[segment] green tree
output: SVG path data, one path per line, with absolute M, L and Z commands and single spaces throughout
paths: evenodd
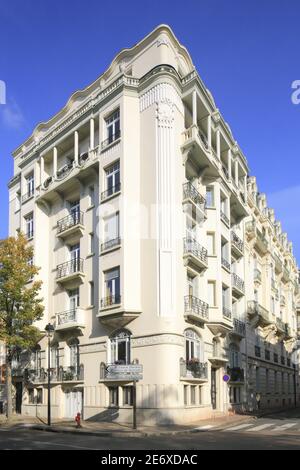
M 43 310 L 42 299 L 39 298 L 39 292 L 41 288 L 41 281 L 34 281 L 34 276 L 38 273 L 39 269 L 32 263 L 33 257 L 33 247 L 29 245 L 25 236 L 21 233 L 16 237 L 11 237 L 0 241 L 0 341 L 4 341 L 6 348 L 6 376 L 7 398 L 7 417 L 10 421 L 12 414 L 12 362 L 19 351 L 27 350 L 35 346 L 41 338 L 41 332 L 34 326 L 34 322 L 42 318 Z

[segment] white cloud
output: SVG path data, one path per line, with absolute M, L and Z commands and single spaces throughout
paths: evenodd
M 21 110 L 17 103 L 14 101 L 10 101 L 6 103 L 8 104 L 2 106 L 1 109 L 1 113 L 0 115 L 2 123 L 4 126 L 10 129 L 18 129 L 22 128 L 25 124 L 25 119 Z

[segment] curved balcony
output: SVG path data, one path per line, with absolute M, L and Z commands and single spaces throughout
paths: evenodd
M 244 248 L 244 244 L 242 240 L 238 237 L 234 231 L 232 231 L 231 234 L 231 249 L 234 254 L 239 258 L 243 256 Z
M 186 320 L 198 321 L 199 322 L 204 323 L 208 321 L 209 317 L 209 305 L 205 302 L 194 296 L 190 295 L 184 297 L 184 313 Z
M 187 182 L 183 184 L 183 206 L 185 212 L 190 212 L 198 222 L 205 220 L 207 216 L 206 205 L 206 201 L 204 197 L 200 194 L 191 182 Z
M 244 338 L 246 335 L 246 323 L 236 318 L 234 318 L 233 321 L 233 328 L 231 332 L 229 333 L 233 336 L 237 336 L 239 338 Z
M 257 326 L 266 326 L 271 324 L 275 321 L 271 317 L 268 311 L 268 310 L 263 307 L 256 301 L 248 301 L 248 305 L 247 308 L 248 314 L 251 319 L 255 318 Z
M 187 265 L 193 269 L 200 271 L 207 269 L 208 263 L 207 254 L 208 256 L 207 250 L 200 245 L 197 241 L 191 238 L 184 238 L 184 246 L 183 257 L 185 261 L 185 265 Z
M 210 176 L 217 177 L 221 166 L 221 162 L 214 155 L 211 148 L 209 148 L 207 140 L 205 136 L 201 130 L 196 125 L 192 125 L 192 126 L 185 130 L 182 135 L 183 141 L 181 148 L 183 155 L 183 160 L 185 164 L 199 171 L 204 168 L 206 168 L 206 174 Z
M 187 381 L 203 382 L 207 382 L 208 378 L 208 367 L 207 363 L 200 362 L 197 358 L 193 358 L 188 360 L 181 358 L 180 361 L 180 379 Z

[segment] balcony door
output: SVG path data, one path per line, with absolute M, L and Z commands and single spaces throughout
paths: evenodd
M 109 196 L 120 190 L 120 164 L 121 163 L 117 162 L 116 163 L 109 167 L 106 171 L 106 184 L 107 196 Z
M 114 364 L 130 364 L 130 333 L 126 331 L 121 331 L 110 339 L 111 345 L 111 362 Z
M 79 222 L 80 206 L 80 201 L 75 201 L 70 204 L 70 214 L 74 224 L 76 224 Z
M 80 300 L 79 297 L 79 288 L 75 289 L 68 292 L 69 298 L 69 310 L 75 313 L 77 308 L 78 307 L 79 307 Z
M 116 268 L 105 273 L 105 296 L 107 300 L 107 302 L 114 303 L 119 303 L 120 301 L 120 273 L 119 268 Z
M 70 247 L 71 268 L 71 272 L 75 272 L 79 270 L 80 251 L 80 245 L 79 243 Z

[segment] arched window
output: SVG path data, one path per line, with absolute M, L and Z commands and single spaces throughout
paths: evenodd
M 69 342 L 70 356 L 70 367 L 74 368 L 77 372 L 79 370 L 80 360 L 79 347 L 79 343 L 78 339 L 74 339 Z
M 229 346 L 229 353 L 230 367 L 232 368 L 236 368 L 240 367 L 240 353 L 239 348 L 235 343 L 231 343 Z
M 191 329 L 187 329 L 184 333 L 185 338 L 186 352 L 186 361 L 190 361 L 192 359 L 198 359 L 200 363 L 201 362 L 204 362 L 204 351 L 202 338 L 193 330 Z
M 110 359 L 111 363 L 116 364 L 130 364 L 131 359 L 130 357 L 130 353 L 131 333 L 127 330 L 120 330 L 114 334 L 110 339 L 110 351 L 111 355 Z

